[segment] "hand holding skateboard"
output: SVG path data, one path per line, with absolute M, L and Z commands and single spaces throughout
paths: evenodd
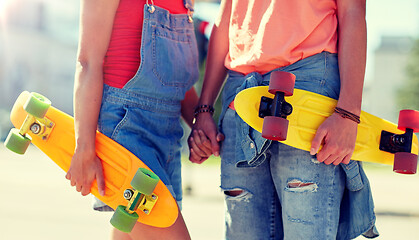
M 111 220 L 112 225 L 122 231 L 130 232 L 137 221 L 156 227 L 169 227 L 175 222 L 178 216 L 178 207 L 176 201 L 162 181 L 139 159 L 125 148 L 99 132 L 96 132 L 96 155 L 102 161 L 106 192 L 104 196 L 100 195 L 96 182 L 89 191 L 116 211 Z M 51 102 L 42 95 L 25 91 L 17 99 L 12 109 L 10 117 L 15 128 L 11 130 L 4 144 L 8 149 L 23 155 L 31 142 L 52 159 L 59 167 L 68 172 L 75 149 L 74 119 L 65 113 L 51 106 Z
M 333 114 L 337 101 L 328 97 L 298 89 L 294 89 L 295 76 L 290 73 L 277 71 L 272 73 L 269 87 L 262 86 L 246 89 L 238 93 L 234 101 L 234 105 L 237 113 L 244 121 L 257 131 L 261 132 L 263 137 L 283 143 L 303 150 L 310 151 L 312 142 L 318 128 L 327 118 Z M 352 160 L 365 161 L 393 165 L 393 170 L 398 173 L 411 174 L 416 173 L 418 157 L 418 139 L 414 133 L 419 131 L 419 112 L 414 110 L 401 110 L 398 125 L 362 111 L 360 117 L 361 122 L 358 126 L 357 136 L 354 152 L 352 156 Z

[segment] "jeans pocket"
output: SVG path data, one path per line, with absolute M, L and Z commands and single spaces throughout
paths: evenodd
M 115 140 L 118 134 L 120 129 L 123 127 L 126 122 L 128 118 L 128 109 L 125 107 L 117 106 L 113 104 L 109 103 L 103 103 L 101 111 L 99 115 L 98 127 L 99 131 L 110 138 Z
M 341 164 L 342 167 L 346 174 L 346 187 L 351 191 L 357 191 L 361 190 L 364 186 L 360 172 L 359 166 L 359 162 L 357 161 L 353 161 L 351 160 L 349 164 Z
M 124 114 L 122 116 L 121 120 L 118 122 L 117 122 L 116 126 L 113 131 L 111 137 L 112 139 L 116 139 L 120 130 L 124 126 L 128 119 L 128 112 L 129 114 L 128 108 L 125 107 L 121 110 L 124 110 Z
M 161 27 L 154 27 L 153 36 L 153 71 L 161 83 L 165 86 L 190 88 L 195 81 L 197 80 L 199 75 L 198 70 L 198 55 L 196 43 L 192 33 L 178 32 L 176 30 L 168 29 Z
M 324 79 L 324 95 L 334 99 L 338 99 L 340 92 L 340 76 L 338 64 L 338 59 L 337 54 L 326 53 L 326 63 L 325 65 L 326 67 Z

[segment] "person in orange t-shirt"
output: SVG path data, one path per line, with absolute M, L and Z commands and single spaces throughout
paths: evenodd
M 190 161 L 201 164 L 210 154 L 221 155 L 221 187 L 225 193 L 226 211 L 226 239 L 285 239 L 300 240 L 352 239 L 362 234 L 372 238 L 376 236 L 374 207 L 368 180 L 359 162 L 350 160 L 354 150 L 357 131 L 357 118 L 360 114 L 366 59 L 366 41 L 365 0 L 318 0 L 300 1 L 274 0 L 268 1 L 226 0 L 221 3 L 220 15 L 212 31 L 202 92 L 195 113 L 196 121 L 188 141 L 190 148 Z M 324 121 L 315 135 L 310 152 L 297 149 L 278 142 L 265 139 L 255 130 L 242 121 L 235 112 L 232 102 L 236 94 L 243 89 L 260 85 L 268 85 L 273 71 L 291 72 L 296 76 L 295 87 L 327 96 L 338 100 L 337 107 L 344 110 L 355 118 L 349 119 L 336 112 Z M 213 105 L 223 84 L 222 107 L 218 132 L 212 117 Z M 208 138 L 202 142 L 199 134 L 205 134 Z
M 163 181 L 179 205 L 179 216 L 174 224 L 167 228 L 157 228 L 137 222 L 131 231 L 127 233 L 113 229 L 111 239 L 191 239 L 180 211 L 182 198 L 180 141 L 183 134 L 180 117 L 184 119 L 188 125 L 192 126 L 193 114 L 198 98 L 193 86 L 199 77 L 198 68 L 198 54 L 192 18 L 192 0 L 112 0 L 108 1 L 90 0 L 81 0 L 80 31 L 74 89 L 74 106 L 76 149 L 66 177 L 83 196 L 90 193 L 92 182 L 96 179 L 101 196 L 105 195 L 104 176 L 101 160 L 96 156 L 95 149 L 96 129 L 116 141 L 138 157 Z M 114 211 L 96 198 L 93 209 L 101 211 Z

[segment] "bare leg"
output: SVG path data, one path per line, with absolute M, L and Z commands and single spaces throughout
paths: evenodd
M 143 239 L 152 240 L 154 239 L 159 240 L 163 239 L 168 240 L 189 240 L 191 239 L 185 223 L 182 215 L 179 211 L 178 217 L 175 223 L 171 226 L 167 228 L 159 228 L 153 227 L 137 222 L 133 229 L 131 233 L 127 234 L 115 229 L 113 230 L 112 235 L 112 240 L 138 240 Z

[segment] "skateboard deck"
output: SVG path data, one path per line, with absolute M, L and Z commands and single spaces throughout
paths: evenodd
M 303 150 L 310 151 L 312 141 L 317 129 L 323 121 L 333 113 L 336 106 L 337 101 L 333 99 L 311 92 L 298 89 L 294 89 L 292 94 L 285 94 L 284 100 L 292 106 L 292 113 L 285 117 L 288 121 L 288 129 L 286 133 L 286 139 L 280 142 Z M 398 150 L 389 151 L 380 149 L 384 140 L 382 131 L 387 131 L 390 135 L 386 138 L 391 138 L 394 136 L 402 136 L 406 132 L 399 129 L 397 125 L 391 122 L 380 118 L 366 112 L 362 111 L 359 124 L 355 149 L 352 158 L 354 160 L 371 162 L 390 165 L 395 163 L 394 156 Z M 246 89 L 238 93 L 234 101 L 234 107 L 238 115 L 250 126 L 259 132 L 263 133 L 264 118 L 263 113 L 263 102 L 262 97 L 273 100 L 275 95 L 269 91 L 269 86 L 259 86 Z M 410 169 L 407 171 L 399 170 L 395 172 L 414 174 L 417 167 L 418 140 L 416 135 L 411 132 L 412 138 L 406 142 L 411 145 L 411 149 L 406 151 L 410 154 Z M 416 125 L 416 132 L 418 127 Z
M 128 200 L 123 196 L 134 194 L 131 182 L 138 169 L 143 169 L 150 170 L 141 160 L 125 148 L 103 134 L 97 131 L 96 136 L 96 154 L 102 160 L 106 189 L 105 197 L 100 195 L 96 181 L 92 184 L 91 193 L 115 210 L 120 206 L 127 206 Z M 32 143 L 42 151 L 62 169 L 66 172 L 69 170 L 70 165 L 75 148 L 74 118 L 69 115 L 51 106 L 47 111 L 43 119 L 36 119 L 37 122 L 47 126 L 41 133 L 35 134 L 36 130 L 32 124 L 27 132 L 32 139 Z M 157 227 L 169 227 L 175 222 L 178 216 L 178 208 L 177 203 L 167 188 L 161 180 L 160 179 L 154 189 L 153 194 L 142 194 L 145 201 L 133 203 L 133 205 L 137 204 L 134 210 L 139 216 L 138 221 L 145 224 Z M 22 128 L 23 124 L 27 118 L 28 114 L 23 107 L 32 93 L 24 91 L 17 99 L 12 109 L 10 117 L 13 124 L 16 128 Z

